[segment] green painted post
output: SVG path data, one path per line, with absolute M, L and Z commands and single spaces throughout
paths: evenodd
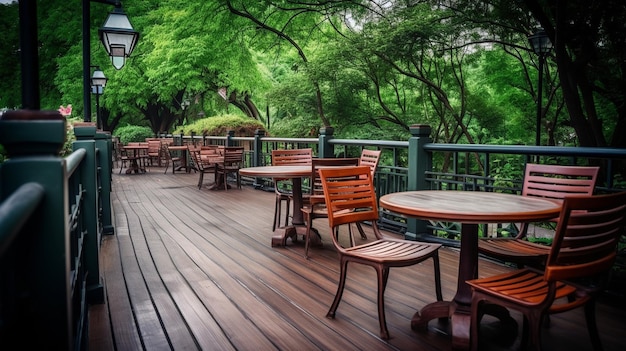
M 263 159 L 262 138 L 266 136 L 266 131 L 262 129 L 257 129 L 255 132 L 254 141 L 253 148 L 254 146 L 252 164 L 249 166 L 262 166 L 266 164 Z
M 45 192 L 41 207 L 37 209 L 36 223 L 31 223 L 32 227 L 30 252 L 25 254 L 25 265 L 29 265 L 30 273 L 27 280 L 31 287 L 29 299 L 32 303 L 23 313 L 33 314 L 31 324 L 32 330 L 37 330 L 38 338 L 45 341 L 45 347 L 50 349 L 69 350 L 73 349 L 72 309 L 70 283 L 70 255 L 68 219 L 69 210 L 66 162 L 59 154 L 66 137 L 66 120 L 56 111 L 39 111 L 21 110 L 5 112 L 0 122 L 0 142 L 4 147 L 9 157 L 0 167 L 1 190 L 3 198 L 23 184 L 29 182 L 34 182 L 44 186 Z
M 424 150 L 424 145 L 431 142 L 430 135 L 431 131 L 431 127 L 427 125 L 411 125 L 410 130 L 412 135 L 409 139 L 409 154 L 408 177 L 407 190 L 426 190 L 429 186 L 425 176 L 425 172 L 431 170 L 432 166 L 432 154 Z M 426 221 L 409 218 L 407 220 L 407 231 L 404 238 L 415 240 L 426 235 L 427 235 Z
M 234 137 L 235 133 L 235 131 L 233 130 L 228 130 L 227 133 L 226 137 L 225 146 L 234 146 L 234 143 L 232 139 Z
M 98 151 L 97 155 L 100 167 L 99 171 L 100 175 L 100 187 L 101 219 L 101 226 L 102 234 L 110 235 L 114 234 L 113 218 L 111 205 L 112 175 L 112 138 L 110 133 L 106 132 L 98 131 L 95 136 L 96 148 Z
M 323 158 L 334 158 L 334 145 L 327 143 L 333 138 L 334 128 L 332 127 L 322 127 L 320 129 L 319 142 L 319 146 L 318 144 L 319 150 L 318 157 Z
M 86 155 L 80 169 L 81 181 L 85 190 L 82 207 L 82 214 L 83 228 L 86 232 L 84 246 L 84 260 L 88 274 L 86 283 L 87 291 L 87 300 L 91 303 L 104 303 L 104 292 L 99 269 L 100 228 L 99 219 L 99 197 L 97 177 L 96 142 L 96 128 L 95 124 L 84 124 L 75 125 L 74 132 L 77 139 L 73 144 L 73 150 L 86 149 Z

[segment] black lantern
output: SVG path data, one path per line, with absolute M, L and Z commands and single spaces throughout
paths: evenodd
M 98 68 L 94 71 L 94 72 L 91 78 L 91 84 L 92 86 L 96 86 L 105 87 L 108 79 L 104 74 L 103 71 Z
M 114 10 L 110 12 L 103 26 L 99 30 L 99 36 L 107 52 L 111 58 L 113 66 L 119 70 L 124 66 L 126 58 L 130 56 L 135 47 L 139 36 L 138 32 L 134 30 L 127 16 L 121 8 L 116 6 Z
M 552 49 L 553 45 L 545 31 L 543 29 L 539 29 L 536 33 L 528 37 L 529 42 L 532 47 L 534 52 L 538 55 L 543 55 L 549 53 Z

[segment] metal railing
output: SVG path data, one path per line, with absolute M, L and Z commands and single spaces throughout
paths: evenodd
M 110 176 L 109 143 L 105 135 L 100 142 L 102 148 L 97 148 L 96 126 L 86 126 L 74 128 L 78 139 L 73 145 L 73 152 L 64 158 L 57 155 L 65 140 L 65 120 L 60 118 L 55 120 L 0 120 L 0 141 L 7 151 L 9 158 L 0 165 L 0 249 L 0 338 L 4 344 L 20 345 L 27 349 L 52 349 L 75 350 L 86 349 L 88 344 L 88 304 L 104 302 L 104 290 L 100 280 L 99 263 L 99 245 L 104 224 L 111 221 L 103 207 L 110 206 L 106 192 L 110 193 Z M 38 331 L 36 338 L 23 338 L 34 330 Z

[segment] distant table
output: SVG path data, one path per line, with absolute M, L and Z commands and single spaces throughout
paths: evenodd
M 131 159 L 131 165 L 126 169 L 126 174 L 131 174 L 132 172 L 139 173 L 145 173 L 146 169 L 141 167 L 138 161 L 142 150 L 145 150 L 147 155 L 147 150 L 149 149 L 149 145 L 126 145 L 122 147 L 125 150 L 132 151 L 133 155 Z
M 466 284 L 466 280 L 478 278 L 478 223 L 512 223 L 540 221 L 557 217 L 561 209 L 561 203 L 541 198 L 489 192 L 451 191 L 410 191 L 384 195 L 380 199 L 380 206 L 393 212 L 416 218 L 434 220 L 462 222 L 461 246 L 456 295 L 452 301 L 435 302 L 427 305 L 414 314 L 411 325 L 414 330 L 426 327 L 429 321 L 436 318 L 451 317 L 452 345 L 454 349 L 468 349 L 470 344 L 470 322 L 471 288 Z
M 293 188 L 293 206 L 294 208 L 292 221 L 292 225 L 290 226 L 276 228 L 275 234 L 272 238 L 271 246 L 285 246 L 287 238 L 297 235 L 306 235 L 306 228 L 301 209 L 303 204 L 302 191 L 302 178 L 307 177 L 311 175 L 311 165 L 295 166 L 284 166 L 264 166 L 243 168 L 239 171 L 241 175 L 257 177 L 272 178 L 288 178 L 292 180 Z M 319 238 L 314 235 L 311 238 L 311 244 L 319 244 Z

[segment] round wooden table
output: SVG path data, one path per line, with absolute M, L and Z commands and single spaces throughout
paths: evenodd
M 312 169 L 310 165 L 292 166 L 281 166 L 266 166 L 242 168 L 239 171 L 242 176 L 248 176 L 268 178 L 288 178 L 292 180 L 293 188 L 293 206 L 294 208 L 292 222 L 291 226 L 277 228 L 275 234 L 272 238 L 272 246 L 285 246 L 287 238 L 306 234 L 306 228 L 301 210 L 303 204 L 302 195 L 302 177 L 310 177 Z M 316 244 L 317 236 L 311 236 L 311 244 Z
M 146 145 L 124 145 L 123 149 L 128 151 L 132 151 L 133 155 L 131 159 L 131 164 L 127 169 L 125 173 L 130 175 L 132 172 L 139 173 L 146 173 L 146 169 L 141 167 L 139 160 L 141 151 L 145 151 L 147 155 L 147 152 L 150 146 Z
M 470 322 L 471 288 L 465 282 L 478 277 L 478 223 L 512 223 L 540 221 L 558 217 L 562 203 L 541 198 L 489 192 L 449 191 L 426 191 L 394 192 L 383 196 L 379 200 L 381 207 L 402 215 L 421 219 L 460 222 L 462 226 L 457 291 L 452 301 L 439 301 L 427 305 L 414 315 L 411 323 L 413 330 L 425 328 L 431 319 L 446 317 L 451 318 L 452 345 L 454 349 L 468 349 L 470 344 Z

